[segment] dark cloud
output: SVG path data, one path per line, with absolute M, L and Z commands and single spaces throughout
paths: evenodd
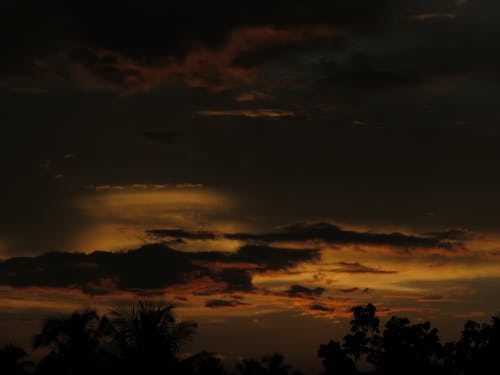
M 284 1 L 267 2 L 257 1 L 239 4 L 229 1 L 220 1 L 215 4 L 190 1 L 173 1 L 165 2 L 156 0 L 121 2 L 112 0 L 105 3 L 96 1 L 76 2 L 51 1 L 43 6 L 31 1 L 17 2 L 9 1 L 2 3 L 2 44 L 6 58 L 2 61 L 2 73 L 32 74 L 39 73 L 58 75 L 63 78 L 86 73 L 113 86 L 125 87 L 139 85 L 150 78 L 147 71 L 166 65 L 173 69 L 180 64 L 186 63 L 192 51 L 204 49 L 216 51 L 222 49 L 234 33 L 242 29 L 248 30 L 271 26 L 277 30 L 290 30 L 318 25 L 337 28 L 343 31 L 358 33 L 375 30 L 392 16 L 391 8 L 398 2 L 391 0 L 374 1 L 366 0 L 355 0 L 348 2 L 342 0 Z M 278 39 L 268 38 L 240 51 L 244 54 L 254 54 L 259 50 L 263 56 L 273 49 L 295 44 L 307 44 L 314 35 L 298 38 Z M 182 76 L 187 70 L 181 69 L 174 74 Z M 218 77 L 204 77 L 216 81 Z M 237 54 L 232 59 L 245 57 Z
M 286 295 L 290 297 L 317 297 L 321 295 L 322 295 L 325 290 L 325 289 L 321 287 L 311 288 L 296 284 L 297 285 L 292 285 L 289 289 L 283 292 L 284 295 Z
M 371 292 L 372 290 L 368 288 L 367 288 L 351 287 L 353 288 L 349 288 L 337 289 L 338 292 L 345 294 L 367 294 Z
M 240 4 L 224 0 L 215 4 L 176 0 L 165 2 L 156 0 L 120 2 L 113 0 L 105 3 L 94 1 L 66 2 L 55 0 L 43 5 L 33 1 L 3 1 L 0 19 L 3 58 L 0 67 L 0 74 L 9 78 L 29 77 L 28 81 L 37 82 L 42 77 L 48 81 L 63 80 L 76 82 L 86 88 L 106 88 L 141 91 L 180 81 L 189 85 L 227 89 L 236 82 L 243 86 L 255 81 L 256 73 L 263 65 L 273 63 L 290 70 L 290 56 L 314 56 L 313 74 L 320 82 L 342 89 L 375 89 L 414 85 L 440 79 L 472 74 L 499 78 L 496 69 L 500 56 L 496 52 L 499 42 L 488 37 L 499 32 L 498 25 L 493 15 L 500 9 L 495 0 L 474 1 L 462 3 L 451 0 L 428 2 L 413 0 L 404 2 L 393 0 L 346 0 L 276 1 L 272 2 L 256 1 Z M 298 76 L 311 73 L 310 68 L 295 64 L 293 71 Z
M 328 307 L 321 304 L 311 304 L 309 307 L 309 309 L 313 311 L 328 312 L 335 312 L 335 308 Z
M 221 262 L 234 263 L 249 263 L 261 266 L 262 270 L 276 270 L 290 268 L 300 263 L 318 260 L 320 256 L 320 251 L 316 249 L 290 249 L 273 247 L 256 245 L 248 245 L 240 247 L 235 253 L 225 253 L 228 254 L 222 257 L 220 253 L 206 252 L 201 252 L 194 255 L 196 259 L 207 260 L 212 260 L 216 259 Z
M 247 305 L 247 304 L 240 301 L 234 300 L 229 300 L 211 299 L 213 300 L 208 300 L 204 303 L 206 307 L 215 308 L 227 308 L 243 306 Z
M 358 262 L 340 262 L 336 264 L 341 268 L 336 268 L 331 271 L 343 273 L 362 273 L 383 274 L 393 274 L 399 271 L 394 271 L 382 270 L 367 266 L 362 264 Z
M 320 241 L 325 243 L 342 245 L 347 244 L 382 246 L 386 246 L 404 249 L 427 248 L 439 248 L 448 250 L 452 250 L 461 248 L 461 243 L 457 241 L 457 238 L 445 237 L 409 235 L 397 232 L 387 233 L 365 232 L 345 230 L 338 226 L 330 223 L 319 222 L 317 223 L 300 223 L 284 227 L 277 231 L 264 233 L 237 233 L 193 232 L 187 232 L 179 230 L 159 230 L 149 231 L 150 234 L 158 238 L 165 237 L 169 237 L 199 239 L 213 239 L 217 236 L 229 239 L 260 243 L 291 242 L 297 242 Z M 254 246 L 245 251 L 260 251 L 259 248 Z
M 199 253 L 181 252 L 160 244 L 151 244 L 132 251 L 114 253 L 99 251 L 90 254 L 72 253 L 50 253 L 35 257 L 11 258 L 0 263 L 0 284 L 21 287 L 37 286 L 78 288 L 89 294 L 103 294 L 118 290 L 127 290 L 142 293 L 153 293 L 157 290 L 174 285 L 188 284 L 205 277 L 227 286 L 222 291 L 233 292 L 241 291 L 248 292 L 254 289 L 252 282 L 252 272 L 267 270 L 287 269 L 301 262 L 307 262 L 318 256 L 317 252 L 309 250 L 293 250 L 293 254 L 282 249 L 264 248 L 243 248 L 233 255 L 222 252 Z M 236 263 L 232 266 L 220 269 L 211 265 L 215 263 Z
M 175 238 L 175 239 L 164 241 L 162 243 L 169 246 L 172 245 L 178 245 L 185 244 L 186 242 L 186 241 L 180 238 Z
M 415 68 L 407 68 L 389 67 L 382 61 L 375 57 L 360 53 L 356 53 L 341 61 L 331 60 L 324 60 L 320 65 L 320 71 L 324 72 L 326 77 L 322 79 L 322 84 L 332 85 L 338 89 L 379 89 L 390 88 L 409 85 L 415 85 L 421 82 L 420 72 Z
M 228 238 L 251 241 L 250 240 L 269 242 L 276 242 L 297 241 L 301 242 L 310 241 L 321 241 L 332 244 L 352 244 L 363 245 L 386 246 L 408 249 L 419 248 L 440 248 L 452 250 L 458 246 L 455 243 L 432 238 L 421 237 L 413 235 L 408 235 L 396 232 L 388 233 L 361 232 L 357 231 L 344 230 L 337 226 L 329 223 L 301 223 L 285 227 L 279 231 L 261 234 L 247 234 L 243 233 L 231 235 L 227 235 Z
M 316 260 L 318 260 L 320 256 L 320 251 L 316 249 L 291 249 L 277 248 L 265 246 L 253 245 L 248 245 L 240 248 L 237 253 L 241 258 L 243 260 L 265 265 L 267 269 L 275 269 L 290 268 L 300 263 Z
M 252 276 L 250 272 L 246 270 L 238 268 L 225 268 L 216 274 L 213 278 L 217 281 L 226 283 L 227 285 L 226 291 L 231 292 L 244 291 L 248 292 L 254 289 L 252 282 Z
M 450 229 L 450 230 L 431 232 L 422 233 L 422 235 L 427 236 L 443 241 L 465 241 L 470 240 L 478 236 L 473 233 L 467 230 L 455 229 Z
M 161 245 L 148 245 L 136 250 L 125 252 L 115 253 L 99 251 L 90 254 L 72 253 L 50 253 L 35 257 L 14 258 L 8 259 L 0 263 L 0 283 L 7 285 L 23 287 L 35 286 L 88 288 L 88 286 L 101 280 L 112 280 L 117 289 L 154 289 L 187 282 L 201 276 L 211 276 L 209 271 L 192 263 L 187 255 Z
M 498 73 L 495 68 L 500 60 L 500 54 L 490 52 L 498 50 L 498 41 L 492 39 L 488 36 L 498 33 L 500 28 L 490 15 L 500 10 L 497 2 L 489 0 L 462 2 L 447 0 L 428 2 L 414 0 L 401 3 L 396 21 L 387 27 L 386 32 L 369 40 L 364 40 L 358 44 L 352 43 L 339 53 L 326 50 L 317 66 L 320 85 L 326 85 L 342 92 L 354 90 L 373 90 L 404 89 L 446 82 L 453 85 L 460 81 L 491 80 L 498 82 Z M 355 96 L 360 97 L 359 91 Z

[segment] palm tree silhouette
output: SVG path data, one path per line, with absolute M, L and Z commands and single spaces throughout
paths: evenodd
M 117 307 L 110 311 L 110 321 L 114 334 L 116 344 L 124 366 L 121 373 L 159 373 L 154 369 L 172 370 L 179 362 L 179 355 L 184 346 L 191 340 L 195 333 L 197 325 L 190 321 L 176 322 L 173 312 L 174 305 L 161 302 L 140 301 L 123 309 Z
M 87 308 L 74 312 L 68 317 L 48 319 L 44 322 L 40 333 L 35 335 L 33 341 L 33 348 L 36 349 L 46 347 L 50 347 L 52 350 L 40 363 L 37 370 L 38 373 L 47 373 L 56 374 L 60 373 L 69 374 L 88 374 L 98 366 L 99 338 L 100 319 L 95 310 Z

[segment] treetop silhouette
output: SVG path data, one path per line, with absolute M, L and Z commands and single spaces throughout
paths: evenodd
M 49 351 L 36 365 L 26 359 L 27 352 L 11 343 L 0 347 L 0 374 L 23 375 L 33 373 L 40 375 L 86 375 L 96 373 L 117 374 L 234 375 L 226 369 L 222 360 L 212 353 L 204 351 L 190 355 L 184 354 L 185 345 L 195 336 L 197 324 L 191 321 L 177 321 L 173 312 L 175 307 L 172 303 L 140 301 L 128 306 L 112 308 L 108 315 L 101 315 L 89 308 L 79 309 L 68 316 L 47 319 L 33 339 L 33 349 L 44 348 Z M 374 304 L 353 307 L 349 331 L 341 341 L 331 340 L 326 344 L 320 345 L 317 354 L 322 361 L 324 375 L 352 375 L 357 374 L 388 375 L 405 374 L 456 375 L 497 374 L 500 351 L 500 315 L 494 316 L 489 323 L 466 322 L 457 342 L 441 343 L 438 332 L 429 322 L 413 324 L 409 319 L 394 316 L 387 320 L 381 329 Z M 303 375 L 287 364 L 283 355 L 277 353 L 259 359 L 242 359 L 235 365 L 236 375 Z

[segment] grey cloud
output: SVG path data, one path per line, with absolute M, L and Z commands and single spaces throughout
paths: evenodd
M 335 308 L 332 308 L 325 306 L 321 304 L 311 304 L 309 307 L 310 310 L 324 312 L 335 312 Z
M 229 308 L 243 306 L 247 305 L 248 304 L 235 300 L 229 300 L 211 299 L 213 300 L 208 300 L 205 302 L 205 306 L 211 308 Z
M 393 0 L 370 1 L 366 0 L 353 0 L 348 2 L 339 0 L 285 1 L 266 2 L 257 0 L 243 4 L 226 1 L 211 3 L 188 1 L 171 1 L 167 2 L 149 1 L 133 1 L 125 3 L 113 0 L 105 3 L 92 1 L 70 3 L 56 0 L 42 6 L 36 3 L 12 2 L 4 7 L 0 21 L 4 56 L 1 74 L 49 75 L 67 78 L 77 69 L 84 69 L 93 76 L 93 80 L 100 80 L 110 87 L 124 87 L 131 86 L 145 79 L 144 69 L 154 69 L 169 60 L 182 63 L 184 57 L 200 46 L 215 50 L 225 43 L 234 30 L 272 25 L 281 30 L 312 25 L 329 25 L 353 33 L 364 33 L 381 28 L 385 19 L 392 17 L 392 10 L 397 2 Z M 269 45 L 255 47 L 264 55 L 269 55 Z M 64 61 L 77 65 L 60 68 Z M 216 81 L 218 77 L 207 77 L 208 80 Z M 306 39 L 301 44 L 308 44 Z
M 342 273 L 361 273 L 382 274 L 393 274 L 399 272 L 397 271 L 382 270 L 367 266 L 362 264 L 358 262 L 340 262 L 336 264 L 341 267 L 339 268 L 332 269 L 332 271 Z
M 296 284 L 291 286 L 290 287 L 290 288 L 282 293 L 290 297 L 317 297 L 323 294 L 325 290 L 323 287 L 310 288 L 300 285 Z
M 189 232 L 173 230 L 161 230 L 149 231 L 150 234 L 158 238 L 164 237 L 168 237 L 202 239 L 215 239 L 217 236 L 235 240 L 259 243 L 264 243 L 287 242 L 292 241 L 297 242 L 320 241 L 331 244 L 350 244 L 363 245 L 386 246 L 405 249 L 424 248 L 439 248 L 452 251 L 461 248 L 462 244 L 456 238 L 444 237 L 410 235 L 396 232 L 388 233 L 366 232 L 346 230 L 334 224 L 323 222 L 318 222 L 314 223 L 302 223 L 286 226 L 276 231 L 264 233 L 227 233 L 205 232 Z
M 101 251 L 97 251 L 90 254 L 53 252 L 34 257 L 22 257 L 6 259 L 0 263 L 0 284 L 16 287 L 29 287 L 34 286 L 45 287 L 78 288 L 89 294 L 102 294 L 111 293 L 116 290 L 126 290 L 144 294 L 153 293 L 160 289 L 175 285 L 188 284 L 204 277 L 225 284 L 226 292 L 248 292 L 253 290 L 252 278 L 253 272 L 260 272 L 253 265 L 263 266 L 261 270 L 271 269 L 276 270 L 289 268 L 301 262 L 307 262 L 318 254 L 305 252 L 300 256 L 301 250 L 294 250 L 298 256 L 292 260 L 285 258 L 290 254 L 276 249 L 277 253 L 273 254 L 274 248 L 260 249 L 261 253 L 250 254 L 242 257 L 236 253 L 233 259 L 223 252 L 199 253 L 181 252 L 160 244 L 151 244 L 129 251 L 116 253 Z M 240 264 L 220 270 L 213 270 L 209 264 L 217 262 L 238 263 L 244 262 L 248 264 L 248 269 Z M 264 254 L 264 258 L 260 259 L 259 254 Z M 242 250 L 244 254 L 249 250 Z M 266 253 L 271 253 L 266 258 Z

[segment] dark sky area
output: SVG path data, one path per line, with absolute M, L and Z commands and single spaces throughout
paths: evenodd
M 194 345 L 230 357 L 264 354 L 280 346 L 300 367 L 314 367 L 316 345 L 344 330 L 350 306 L 372 301 L 388 316 L 400 312 L 418 319 L 433 317 L 445 332 L 456 332 L 464 318 L 486 319 L 500 308 L 496 295 L 500 289 L 500 175 L 497 171 L 500 160 L 500 45 L 499 1 L 489 0 L 443 0 L 175 1 L 36 1 L 0 0 L 0 142 L 2 181 L 0 188 L 0 328 L 7 338 L 27 343 L 42 317 L 86 303 L 102 308 L 141 297 L 177 301 L 179 315 L 199 321 L 201 333 Z M 26 322 L 23 330 L 11 331 L 11 322 Z

